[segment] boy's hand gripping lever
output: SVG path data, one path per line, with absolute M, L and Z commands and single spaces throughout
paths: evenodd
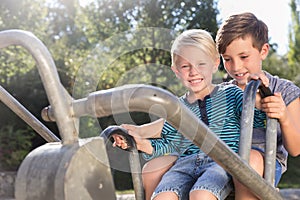
M 127 148 L 122 150 L 124 150 L 131 151 L 136 150 L 136 144 L 134 138 L 130 135 L 128 134 L 127 130 L 119 126 L 110 126 L 104 130 L 100 135 L 101 136 L 107 141 L 111 139 L 111 137 L 115 134 L 120 136 L 124 140 L 127 145 Z
M 100 136 L 104 138 L 106 143 L 110 140 L 113 135 L 116 134 L 122 137 L 126 143 L 127 144 L 127 148 L 122 150 L 130 151 L 129 152 L 129 162 L 131 170 L 132 179 L 135 193 L 136 200 L 144 200 L 144 191 L 141 174 L 141 165 L 138 151 L 136 147 L 136 143 L 134 139 L 131 135 L 128 134 L 127 130 L 119 126 L 110 126 L 101 132 Z
M 264 86 L 262 83 L 258 88 L 259 92 L 261 96 L 261 98 L 264 98 L 269 96 L 273 96 L 274 95 L 270 89 L 271 88 Z

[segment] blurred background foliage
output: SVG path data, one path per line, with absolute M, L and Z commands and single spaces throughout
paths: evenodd
M 79 0 L 0 0 L 0 31 L 11 29 L 20 29 L 32 32 L 46 45 L 53 57 L 62 83 L 69 93 L 75 98 L 81 98 L 94 91 L 107 89 L 123 85 L 140 83 L 156 85 L 168 90 L 177 95 L 182 95 L 185 91 L 169 68 L 170 64 L 170 44 L 175 37 L 184 30 L 194 28 L 200 28 L 208 30 L 214 37 L 221 22 L 217 20 L 218 13 L 217 0 L 188 0 L 184 1 L 176 0 L 171 1 L 165 0 L 95 0 L 91 1 Z M 40 113 L 43 108 L 49 105 L 45 91 L 37 70 L 36 63 L 28 52 L 19 46 L 11 46 L 0 50 L 0 85 L 8 91 L 41 121 Z M 29 151 L 46 142 L 4 105 L 0 101 L 0 170 L 15 170 Z M 294 0 L 290 1 L 293 23 L 290 32 L 289 52 L 285 55 L 278 55 L 276 51 L 276 44 L 271 44 L 271 50 L 267 59 L 264 63 L 264 69 L 275 75 L 288 79 L 300 86 L 299 63 L 300 45 L 299 14 Z M 156 116 L 150 116 L 145 113 L 130 113 L 130 120 L 127 113 L 116 116 L 108 116 L 97 119 L 83 117 L 80 122 L 80 137 L 84 138 L 99 135 L 100 131 L 110 125 L 115 124 L 132 122 L 140 124 L 154 120 Z M 299 187 L 300 176 L 290 176 L 289 172 L 300 167 L 298 158 L 291 158 L 291 165 L 282 182 L 282 187 Z M 220 72 L 215 75 L 215 82 L 221 82 L 225 74 L 224 69 L 220 65 Z M 55 123 L 45 123 L 58 137 L 59 134 Z M 122 185 L 132 186 L 124 183 L 128 179 L 122 178 Z

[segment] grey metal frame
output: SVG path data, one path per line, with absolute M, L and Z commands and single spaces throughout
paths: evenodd
M 192 141 L 226 170 L 247 187 L 261 198 L 277 200 L 282 199 L 281 195 L 275 189 L 272 185 L 257 174 L 239 155 L 234 152 L 221 140 L 203 123 L 196 117 L 172 94 L 162 89 L 156 87 L 145 85 L 129 85 L 91 93 L 85 98 L 74 100 L 65 90 L 61 84 L 56 69 L 54 62 L 49 52 L 42 42 L 32 34 L 28 32 L 19 30 L 0 31 L 0 49 L 12 45 L 21 45 L 31 53 L 35 60 L 51 106 L 46 110 L 43 111 L 43 117 L 56 121 L 63 144 L 71 144 L 78 141 L 78 119 L 83 116 L 87 115 L 97 117 L 107 116 L 113 114 L 132 111 L 150 112 L 153 114 L 164 118 L 166 114 L 161 112 L 161 106 L 165 109 L 167 115 L 166 120 L 183 133 L 183 135 Z M 111 103 L 113 98 L 119 99 L 112 107 Z M 27 120 L 34 120 L 31 117 Z M 158 107 L 153 105 L 160 105 Z
M 243 106 L 243 110 L 241 120 L 241 133 L 239 151 L 239 156 L 247 162 L 249 162 L 250 151 L 251 147 L 253 131 L 253 122 L 255 102 L 257 90 L 261 83 L 258 79 L 258 81 L 250 81 L 245 89 L 244 93 Z M 267 118 L 266 142 L 265 153 L 265 167 L 264 179 L 272 185 L 274 185 L 275 180 L 275 162 L 276 158 L 277 138 L 277 119 Z
M 78 133 L 77 131 L 78 123 L 72 116 L 72 109 L 71 105 L 72 99 L 70 95 L 66 92 L 60 81 L 55 64 L 51 55 L 47 48 L 45 46 L 36 36 L 29 32 L 20 30 L 9 30 L 0 32 L 0 49 L 12 45 L 19 45 L 25 48 L 33 57 L 37 63 L 38 70 L 43 84 L 47 94 L 48 99 L 50 103 L 53 107 L 58 127 L 63 144 L 69 144 L 74 142 L 78 140 Z

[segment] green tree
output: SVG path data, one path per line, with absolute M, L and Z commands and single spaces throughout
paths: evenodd
M 1 143 L 0 150 L 0 170 L 17 170 L 21 161 L 23 160 L 30 150 L 32 145 L 31 139 L 33 138 L 33 134 L 31 130 L 17 129 L 11 125 L 6 125 L 8 126 L 1 127 L 0 130 L 0 145 Z
M 0 84 L 6 89 L 30 111 L 39 118 L 41 109 L 46 105 L 48 105 L 46 95 L 37 70 L 35 62 L 30 54 L 23 48 L 19 46 L 9 46 L 11 47 L 4 48 L 0 50 Z M 43 41 L 44 40 L 47 42 L 45 33 L 47 28 L 47 20 L 45 20 L 47 15 L 47 8 L 40 5 L 45 5 L 45 1 L 42 0 L 38 1 L 31 1 L 27 0 L 21 1 L 11 0 L 3 0 L 0 4 L 0 30 L 19 29 L 32 32 Z M 14 127 L 14 130 L 19 133 L 27 132 L 28 133 L 33 130 L 28 129 L 26 124 L 6 107 L 1 102 L 0 107 L 0 127 L 5 127 L 7 123 Z M 40 144 L 43 139 L 37 135 L 38 141 L 36 145 Z M 4 132 L 0 132 L 0 134 L 4 134 Z
M 170 70 L 170 43 L 178 33 L 191 28 L 204 28 L 215 34 L 217 29 L 216 17 L 218 13 L 215 1 L 211 0 L 184 1 L 150 0 L 137 1 L 131 0 L 96 0 L 84 7 L 79 4 L 79 0 L 57 0 L 53 1 L 41 0 L 3 0 L 0 4 L 1 11 L 0 16 L 0 30 L 15 29 L 20 29 L 32 32 L 46 45 L 53 57 L 62 83 L 74 98 L 80 98 L 85 96 L 90 92 L 101 89 L 106 89 L 130 83 L 140 83 L 153 84 L 170 90 L 178 95 L 182 94 L 183 90 Z M 27 51 L 17 46 L 11 46 L 0 50 L 0 84 L 7 90 L 41 121 L 40 111 L 49 104 L 34 61 Z M 0 127 L 9 122 L 17 129 L 28 131 L 26 124 L 1 103 L 0 112 L 5 114 L 0 115 Z M 99 134 L 93 126 L 97 126 L 98 121 L 90 121 L 84 118 L 81 123 L 83 137 Z M 33 148 L 46 141 L 37 135 Z M 45 123 L 56 133 L 58 132 L 55 123 Z M 149 120 L 148 115 L 144 118 Z
M 295 0 L 291 0 L 290 4 L 292 17 L 292 23 L 289 36 L 289 45 L 288 60 L 288 64 L 291 70 L 291 76 L 297 77 L 294 80 L 299 81 L 300 80 L 300 76 L 298 75 L 300 71 L 300 23 L 299 6 L 299 1 Z
M 153 84 L 167 89 L 178 95 L 182 94 L 184 90 L 175 77 L 169 68 L 170 64 L 170 46 L 172 41 L 178 33 L 190 28 L 204 28 L 215 34 L 217 29 L 217 24 L 216 17 L 218 12 L 214 1 L 169 1 L 163 0 L 159 1 L 145 0 L 136 2 L 132 1 L 126 1 L 96 0 L 85 7 L 81 8 L 82 15 L 78 15 L 77 25 L 80 29 L 85 30 L 85 35 L 92 48 L 91 52 L 77 72 L 73 89 L 74 96 L 79 97 L 83 97 L 88 93 L 97 90 L 110 88 L 126 84 L 139 83 Z
M 159 0 L 161 1 L 145 0 L 136 2 L 132 1 L 114 1 L 102 0 L 100 1 L 94 1 L 90 4 L 82 9 L 85 17 L 80 17 L 78 24 L 86 31 L 87 40 L 97 44 L 95 52 L 98 58 L 95 58 L 93 62 L 89 60 L 90 65 L 98 66 L 96 70 L 90 70 L 92 73 L 103 74 L 99 79 L 98 89 L 104 89 L 116 86 L 116 81 L 123 85 L 126 81 L 135 82 L 139 82 L 158 83 L 167 87 L 175 84 L 166 82 L 174 79 L 167 66 L 170 66 L 170 55 L 169 51 L 171 42 L 178 33 L 186 29 L 195 28 L 204 28 L 215 34 L 217 29 L 217 24 L 216 17 L 218 13 L 216 8 L 216 4 L 213 0 L 205 1 L 173 1 Z M 144 68 L 134 73 L 137 66 Z M 100 68 L 102 72 L 97 73 Z M 127 77 L 123 77 L 125 72 Z

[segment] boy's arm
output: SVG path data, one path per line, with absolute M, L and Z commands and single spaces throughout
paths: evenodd
M 133 136 L 136 143 L 137 149 L 148 154 L 152 154 L 153 152 L 153 148 L 149 139 L 150 138 L 158 138 L 160 137 L 164 122 L 164 119 L 161 118 L 153 122 L 146 124 L 138 126 L 139 125 L 123 124 L 122 123 L 121 127 L 126 129 L 127 130 L 129 135 Z M 113 135 L 114 142 L 113 145 L 115 147 L 117 146 L 123 149 L 127 149 L 128 147 L 127 143 L 126 142 L 122 136 L 118 135 Z
M 138 126 L 139 125 L 126 124 L 122 124 L 121 127 L 125 128 L 128 132 L 128 133 L 134 137 L 143 138 L 160 138 L 161 136 L 162 129 L 164 124 L 164 119 L 162 118 L 159 119 L 150 123 L 145 124 Z
M 153 152 L 153 148 L 149 139 L 145 139 L 133 137 L 135 141 L 137 150 L 141 151 L 148 154 L 152 154 Z M 123 149 L 127 149 L 128 147 L 128 145 L 125 139 L 120 135 L 116 134 L 112 135 L 112 136 L 114 140 L 113 147 L 118 147 Z
M 134 137 L 136 144 L 138 150 L 143 152 L 146 153 L 142 156 L 147 160 L 151 160 L 150 159 L 168 154 L 175 152 L 178 149 L 171 139 L 168 137 L 174 134 L 172 133 L 174 132 L 167 134 L 166 137 L 160 138 L 151 139 L 145 138 Z M 121 135 L 114 134 L 113 136 L 114 140 L 113 146 L 115 147 L 117 146 L 123 149 L 127 149 L 128 145 L 124 139 Z
M 285 148 L 291 156 L 296 156 L 300 155 L 300 125 L 299 121 L 300 117 L 300 97 L 291 102 L 287 107 L 280 93 L 274 93 L 274 95 L 263 98 L 260 98 L 260 95 L 257 96 L 256 108 L 260 109 L 266 113 L 268 117 L 278 119 L 281 127 L 283 140 Z M 251 79 L 260 79 L 263 85 L 269 87 L 269 81 L 264 72 L 256 75 L 251 75 Z
M 287 106 L 285 104 L 280 93 L 276 93 L 272 96 L 262 99 L 262 110 L 271 118 L 278 118 L 282 132 L 283 141 L 285 147 L 291 156 L 296 156 L 300 155 L 300 125 L 299 121 L 300 117 L 300 98 L 297 98 L 293 101 Z
M 146 160 L 156 157 L 171 153 L 176 150 L 176 146 L 173 142 L 173 138 L 174 134 L 178 134 L 176 128 L 169 128 L 167 134 L 166 132 L 162 138 L 161 135 L 164 124 L 164 119 L 159 119 L 150 123 L 139 126 L 135 125 L 126 124 L 120 125 L 124 128 L 127 129 L 128 133 L 133 136 L 137 146 L 137 149 L 145 153 L 144 156 Z M 122 137 L 114 134 L 114 142 L 113 146 L 117 146 L 123 149 L 127 149 L 128 146 Z

